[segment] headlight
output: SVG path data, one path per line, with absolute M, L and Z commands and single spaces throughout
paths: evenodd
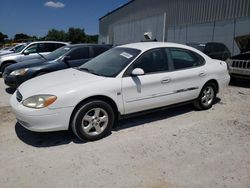
M 54 102 L 56 101 L 57 97 L 53 95 L 34 95 L 36 96 L 32 96 L 26 99 L 22 102 L 23 105 L 30 108 L 41 109 L 39 108 L 44 108 L 50 105 Z
M 25 75 L 29 69 L 27 68 L 23 68 L 25 69 L 19 69 L 11 72 L 10 75 L 18 76 L 19 75 Z

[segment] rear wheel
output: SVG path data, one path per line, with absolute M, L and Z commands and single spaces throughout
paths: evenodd
M 92 141 L 100 139 L 104 137 L 110 133 L 114 123 L 114 112 L 111 106 L 107 103 L 103 101 L 95 100 L 84 104 L 78 109 L 74 115 L 73 119 L 71 123 L 71 127 L 76 136 L 82 140 L 87 140 Z
M 215 84 L 211 83 L 206 83 L 208 84 L 205 84 L 201 91 L 199 96 L 194 103 L 195 108 L 199 110 L 205 110 L 211 108 L 214 102 L 214 100 L 216 96 L 216 88 Z

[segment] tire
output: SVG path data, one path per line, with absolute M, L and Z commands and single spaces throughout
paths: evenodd
M 217 92 L 216 89 L 216 85 L 213 83 L 208 83 L 204 85 L 200 93 L 198 98 L 196 99 L 194 103 L 194 107 L 199 110 L 206 110 L 211 108 L 213 104 L 216 97 Z
M 83 140 L 94 141 L 102 138 L 106 136 L 110 133 L 114 123 L 115 117 L 114 112 L 111 106 L 107 103 L 103 101 L 98 100 L 94 100 L 83 104 L 75 113 L 72 119 L 71 126 L 72 129 L 74 133 L 79 139 Z
M 13 64 L 11 63 L 6 63 L 2 65 L 0 70 L 3 75 L 5 68 Z

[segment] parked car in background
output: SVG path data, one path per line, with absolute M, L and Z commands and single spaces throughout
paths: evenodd
M 229 59 L 227 61 L 229 69 L 229 72 L 232 78 L 250 78 L 250 35 L 246 35 L 242 36 L 239 36 L 235 38 L 235 40 L 240 50 L 240 54 L 233 56 Z
M 72 67 L 77 67 L 83 64 L 89 60 L 93 58 L 110 49 L 111 45 L 84 44 L 83 44 L 78 44 L 74 45 L 70 45 L 62 47 L 58 49 L 43 57 L 11 65 L 6 68 L 3 74 L 3 79 L 4 77 L 5 84 L 11 87 L 17 87 L 22 83 L 27 80 L 43 74 Z
M 3 73 L 5 68 L 10 65 L 15 63 L 19 63 L 25 61 L 33 59 L 40 57 L 42 57 L 47 54 L 63 46 L 67 45 L 69 44 L 64 42 L 50 41 L 40 41 L 36 42 L 32 42 L 26 45 L 23 49 L 19 50 L 16 51 L 16 53 L 0 56 L 0 72 Z
M 215 59 L 226 61 L 224 60 L 228 59 L 231 55 L 231 54 L 229 50 L 225 44 L 216 42 L 210 42 L 206 43 L 187 43 L 187 45 L 195 48 L 201 51 L 210 57 L 210 58 Z
M 171 43 L 148 42 L 146 43 L 136 43 L 119 46 L 107 51 L 77 68 L 72 68 L 43 75 L 27 81 L 18 87 L 17 91 L 12 95 L 10 103 L 13 111 L 19 123 L 29 130 L 40 132 L 72 129 L 75 134 L 81 139 L 86 140 L 97 140 L 107 135 L 111 130 L 116 121 L 119 117 L 133 113 L 185 102 L 193 102 L 195 107 L 203 110 L 211 108 L 217 93 L 227 86 L 230 79 L 225 62 L 212 59 L 194 48 L 183 45 Z
M 7 47 L 3 49 L 0 50 L 0 56 L 9 54 L 13 53 L 17 53 L 16 52 L 23 49 L 27 44 L 25 43 L 20 43 L 16 45 L 11 47 Z

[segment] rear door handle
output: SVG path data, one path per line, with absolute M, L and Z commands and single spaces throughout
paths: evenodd
M 162 79 L 161 83 L 164 84 L 169 83 L 171 80 L 171 78 L 165 78 L 163 79 Z

